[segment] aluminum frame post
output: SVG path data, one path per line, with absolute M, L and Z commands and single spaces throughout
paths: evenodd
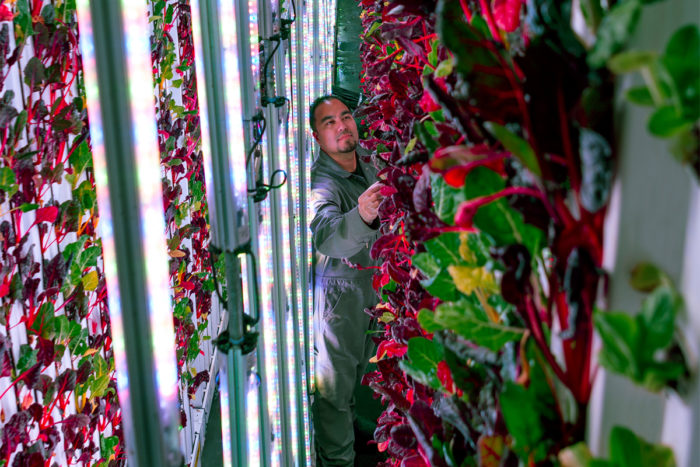
M 202 139 L 212 235 L 212 243 L 224 253 L 226 271 L 228 323 L 228 333 L 234 343 L 241 343 L 244 337 L 242 284 L 240 262 L 235 251 L 249 241 L 247 181 L 245 175 L 245 161 L 243 117 L 241 109 L 245 96 L 240 84 L 240 57 L 237 15 L 233 3 L 214 0 L 193 0 L 191 5 L 193 17 L 193 30 L 197 61 L 198 95 L 201 112 Z M 230 460 L 233 466 L 247 465 L 247 431 L 245 398 L 247 390 L 246 365 L 240 345 L 235 345 L 228 354 L 226 372 L 230 429 Z

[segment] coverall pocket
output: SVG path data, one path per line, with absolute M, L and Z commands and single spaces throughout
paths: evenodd
M 342 308 L 338 306 L 348 298 L 344 295 L 352 294 L 356 297 L 359 305 L 361 297 L 361 292 L 357 286 L 351 281 L 343 279 L 326 279 L 321 282 L 320 286 L 321 290 L 317 291 L 317 295 L 321 303 L 319 309 L 324 322 L 329 323 L 343 317 Z

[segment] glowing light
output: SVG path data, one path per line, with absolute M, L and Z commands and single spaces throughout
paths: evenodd
M 222 45 L 224 80 L 224 88 L 226 104 L 226 116 L 229 157 L 230 178 L 234 191 L 237 209 L 242 211 L 247 210 L 246 156 L 244 148 L 243 125 L 243 113 L 241 95 L 240 74 L 237 44 L 237 29 L 234 2 L 230 1 L 219 2 L 220 28 Z M 236 216 L 239 223 L 239 233 L 247 232 L 247 215 Z
M 165 234 L 166 230 L 162 205 L 162 187 L 159 179 L 154 180 L 153 174 L 160 173 L 159 149 L 157 141 L 156 120 L 152 88 L 142 85 L 154 81 L 151 70 L 149 29 L 144 7 L 139 8 L 134 1 L 122 0 L 122 17 L 126 39 L 128 83 L 132 117 L 138 188 L 140 200 L 142 245 L 145 260 L 152 344 L 161 408 L 178 404 L 178 383 L 175 356 L 175 337 L 172 318 L 169 282 L 168 260 Z
M 231 438 L 231 423 L 229 415 L 229 391 L 228 382 L 225 373 L 220 373 L 220 396 L 221 418 L 221 427 L 223 462 L 223 467 L 232 467 Z
M 165 431 L 165 443 L 176 442 L 176 436 L 168 437 L 169 432 L 176 433 L 178 418 L 178 383 L 175 353 L 175 335 L 172 321 L 164 214 L 162 208 L 162 189 L 159 177 L 152 176 L 160 173 L 159 149 L 157 142 L 155 107 L 153 103 L 149 34 L 145 4 L 135 1 L 121 0 L 121 8 L 126 64 L 128 101 L 130 118 L 137 194 L 139 202 L 140 234 L 143 263 L 135 266 L 143 268 L 146 278 L 146 302 L 151 338 L 150 347 L 153 360 L 161 426 Z M 124 418 L 132 423 L 140 414 L 131 414 L 129 406 L 130 392 L 120 287 L 118 276 L 115 246 L 113 217 L 110 200 L 102 110 L 100 106 L 92 17 L 88 0 L 79 0 L 76 5 L 81 29 L 80 47 L 82 51 L 87 105 L 90 121 L 90 128 L 100 222 L 98 227 L 102 241 L 105 279 L 107 284 L 117 384 Z M 132 427 L 126 427 L 127 439 Z
M 260 439 L 257 435 L 260 429 L 259 422 L 259 410 L 258 401 L 259 381 L 256 373 L 252 372 L 248 376 L 246 396 L 246 415 L 248 422 L 249 443 L 248 446 L 248 466 L 259 466 L 261 462 L 260 455 Z

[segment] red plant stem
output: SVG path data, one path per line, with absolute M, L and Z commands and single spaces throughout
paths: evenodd
M 398 47 L 395 51 L 385 57 L 381 58 L 376 60 L 376 62 L 381 62 L 387 60 L 395 55 L 403 49 L 399 48 Z
M 20 381 L 26 377 L 26 376 L 33 367 L 33 366 L 26 370 L 15 379 L 5 390 L 0 396 L 0 400 L 4 397 L 7 392 L 12 388 Z
M 413 42 L 416 43 L 427 40 L 437 37 L 437 34 L 435 33 L 431 33 L 433 34 L 429 34 L 417 39 L 413 39 Z
M 526 187 L 519 187 L 507 187 L 495 193 L 475 198 L 466 202 L 471 207 L 478 207 L 492 202 L 500 198 L 513 195 L 520 195 L 531 196 L 540 199 L 543 203 L 549 214 L 554 218 L 557 218 L 556 213 L 546 196 L 539 190 Z
M 467 5 L 466 0 L 460 0 L 460 4 L 463 11 L 468 22 L 471 22 L 472 14 Z
M 567 162 L 567 167 L 572 188 L 574 191 L 577 201 L 580 207 L 579 193 L 580 187 L 580 179 L 577 169 L 576 171 L 577 166 L 574 159 L 572 144 L 569 131 L 569 120 L 566 112 L 562 87 L 561 84 L 557 87 L 557 101 L 560 125 L 560 129 L 563 141 L 563 147 Z
M 496 42 L 502 43 L 500 35 L 494 21 L 487 0 L 479 0 L 481 8 L 482 15 L 483 15 L 487 23 L 493 38 Z
M 546 341 L 540 322 L 537 317 L 531 297 L 527 297 L 525 301 L 525 307 L 528 318 L 528 323 L 531 331 L 535 339 L 552 369 L 559 379 L 568 386 L 568 380 L 567 376 L 556 361 L 550 350 L 549 346 Z

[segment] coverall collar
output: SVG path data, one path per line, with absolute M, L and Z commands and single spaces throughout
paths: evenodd
M 349 178 L 353 173 L 345 170 L 326 153 L 322 150 L 320 150 L 316 163 L 318 164 L 318 168 L 327 173 L 344 178 Z M 358 145 L 356 151 L 357 162 L 366 173 L 368 165 L 362 160 L 362 156 L 367 156 L 367 151 Z M 372 167 L 373 172 L 375 171 Z

